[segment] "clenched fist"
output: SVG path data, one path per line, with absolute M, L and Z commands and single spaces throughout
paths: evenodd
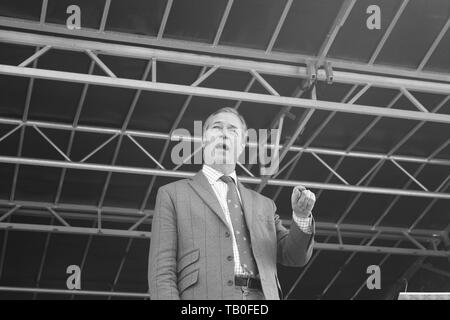
M 294 187 L 291 198 L 292 208 L 297 217 L 301 218 L 305 218 L 309 216 L 314 205 L 316 200 L 314 193 L 308 190 L 303 186 L 299 185 L 299 186 Z

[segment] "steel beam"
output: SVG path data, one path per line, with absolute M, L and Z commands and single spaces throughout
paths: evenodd
M 234 0 L 228 0 L 228 1 L 223 14 L 217 30 L 213 41 L 213 46 L 217 46 L 219 43 L 225 26 L 228 19 L 229 14 L 231 10 Z
M 175 171 L 147 168 L 93 164 L 69 162 L 53 160 L 48 160 L 29 158 L 14 157 L 4 156 L 0 156 L 0 163 L 22 164 L 24 165 L 63 168 L 86 170 L 105 172 L 127 173 L 131 174 L 163 176 L 177 178 L 188 178 L 194 176 L 197 172 L 189 172 Z M 450 199 L 450 194 L 437 192 L 432 192 L 375 187 L 364 187 L 351 185 L 331 184 L 327 184 L 319 182 L 305 181 L 288 181 L 276 179 L 271 179 L 267 180 L 267 185 L 293 187 L 300 184 L 306 186 L 304 187 L 339 191 L 360 192 L 378 194 L 399 195 L 429 198 L 444 199 Z M 260 178 L 243 176 L 238 178 L 244 183 L 259 184 L 264 180 Z
M 130 238 L 150 238 L 151 233 L 150 232 L 109 229 L 104 228 L 100 230 L 97 228 L 75 227 L 73 226 L 68 227 L 64 226 L 31 224 L 17 223 L 8 223 L 2 222 L 0 225 L 0 229 L 12 231 L 37 232 L 70 234 L 79 235 L 104 236 L 108 236 Z
M 104 41 L 112 41 L 133 44 L 154 46 L 176 50 L 186 50 L 199 53 L 231 56 L 236 58 L 269 60 L 275 62 L 299 64 L 300 63 L 305 64 L 309 61 L 314 61 L 315 57 L 296 53 L 294 54 L 278 52 L 272 52 L 268 54 L 263 50 L 258 50 L 220 45 L 215 47 L 211 45 L 197 42 L 168 39 L 159 39 L 156 37 L 151 37 L 124 33 L 112 32 L 105 32 L 101 33 L 94 29 L 85 28 L 78 30 L 69 30 L 64 26 L 48 23 L 42 26 L 38 23 L 25 20 L 2 17 L 0 20 L 0 26 L 9 27 L 36 32 L 44 32 L 51 33 L 73 37 L 81 37 Z M 419 72 L 413 69 L 381 65 L 372 65 L 350 61 L 337 59 L 326 59 L 336 68 L 350 70 L 356 72 L 365 72 L 398 76 L 403 77 L 418 78 L 435 81 L 450 81 L 450 77 L 447 73 L 425 72 Z
M 334 41 L 337 36 L 340 29 L 347 19 L 357 0 L 345 0 L 342 4 L 339 12 L 338 13 L 331 29 L 327 35 L 325 40 L 322 45 L 319 51 L 316 64 L 318 67 L 322 65 Z
M 74 227 L 56 226 L 31 224 L 13 223 L 0 223 L 0 229 L 29 232 L 63 233 L 72 234 L 85 234 L 101 236 L 111 236 L 116 237 L 137 238 L 150 239 L 151 233 L 149 232 L 124 230 L 106 229 L 88 228 Z M 365 246 L 344 244 L 324 243 L 316 242 L 313 249 L 320 250 L 342 251 L 355 252 L 378 253 L 386 253 L 402 255 L 428 256 L 435 257 L 442 257 L 446 258 L 450 257 L 450 251 L 443 251 L 416 249 L 404 248 L 397 248 L 374 246 Z
M 442 29 L 436 38 L 433 42 L 429 49 L 420 63 L 417 69 L 417 71 L 422 71 L 425 66 L 428 62 L 431 57 L 440 43 L 442 39 L 450 28 L 450 17 L 449 17 L 446 22 Z
M 409 2 L 409 0 L 403 0 L 400 6 L 395 15 L 391 21 L 382 38 L 378 44 L 375 50 L 371 56 L 368 63 L 369 65 L 373 65 L 376 59 L 384 46 L 392 31 L 396 25 L 404 10 Z
M 261 74 L 268 74 L 299 78 L 308 78 L 308 71 L 306 67 L 248 60 L 231 59 L 224 57 L 217 57 L 197 54 L 129 46 L 83 40 L 62 38 L 58 37 L 23 33 L 19 32 L 1 30 L 0 35 L 0 42 L 12 43 L 33 46 L 49 45 L 56 49 L 85 52 L 89 50 L 108 55 L 143 59 L 147 60 L 153 58 L 162 61 L 193 65 L 208 66 L 217 65 L 222 68 L 246 72 L 253 70 Z M 432 79 L 439 82 L 401 78 L 400 70 L 396 77 L 382 76 L 333 70 L 333 82 L 352 84 L 368 84 L 376 87 L 397 89 L 401 87 L 411 91 L 448 94 L 450 85 L 450 76 L 448 75 L 442 79 Z M 321 69 L 317 71 L 317 81 L 327 81 L 327 75 L 325 70 Z M 417 75 L 415 76 L 422 79 L 427 79 Z M 371 72 L 370 68 L 365 72 Z M 333 64 L 336 70 L 337 65 Z
M 169 15 L 170 14 L 173 2 L 173 0 L 167 0 L 166 6 L 165 9 L 160 26 L 157 37 L 157 39 L 162 39 L 168 19 Z
M 264 104 L 270 104 L 282 106 L 290 106 L 302 108 L 323 110 L 384 117 L 443 123 L 450 124 L 450 115 L 429 113 L 397 109 L 389 109 L 381 107 L 376 107 L 364 105 L 349 104 L 327 101 L 306 99 L 271 95 L 210 88 L 196 87 L 166 83 L 150 82 L 138 80 L 126 79 L 66 72 L 4 65 L 0 65 L 0 74 L 15 76 L 79 83 L 86 83 L 110 87 L 114 87 L 176 94 L 189 95 L 230 100 L 239 100 Z M 435 84 L 439 86 L 448 86 L 448 92 L 450 92 L 450 85 L 442 84 Z
M 83 132 L 113 135 L 127 135 L 144 138 L 166 140 L 180 140 L 194 142 L 201 142 L 201 137 L 183 135 L 177 134 L 177 135 L 147 131 L 131 130 L 124 130 L 102 127 L 79 125 L 70 125 L 56 122 L 34 121 L 26 121 L 10 118 L 4 118 L 0 117 L 0 123 L 4 124 L 13 125 L 38 126 L 36 127 L 71 131 L 73 130 Z M 360 152 L 348 150 L 342 150 L 326 148 L 302 146 L 295 146 L 289 147 L 289 151 L 298 153 L 299 152 L 312 153 L 335 156 L 344 156 L 368 159 L 383 159 L 388 160 L 392 159 L 396 161 L 404 162 L 423 163 L 437 165 L 450 166 L 450 160 L 441 158 L 436 158 L 395 155 L 388 155 L 380 153 L 366 152 Z M 264 144 L 264 147 L 271 149 L 275 148 L 275 144 Z M 247 146 L 257 147 L 258 143 L 250 142 Z M 11 131 L 8 135 L 12 133 Z
M 105 3 L 101 20 L 99 30 L 100 32 L 104 32 L 106 24 L 108 17 L 109 9 L 110 11 L 111 0 L 106 0 Z
M 48 0 L 43 0 L 42 3 L 40 18 L 39 22 L 42 26 L 45 22 L 47 12 Z
M 282 27 L 283 26 L 286 19 L 288 13 L 293 2 L 293 0 L 287 0 L 285 6 L 277 24 L 277 25 L 272 35 L 268 45 L 266 49 L 266 53 L 270 53 L 271 52 L 280 32 Z
M 68 290 L 56 289 L 34 288 L 16 287 L 0 286 L 0 291 L 11 292 L 29 293 L 52 294 L 70 295 L 91 296 L 102 296 L 106 297 L 111 296 L 117 297 L 140 298 L 144 298 L 149 299 L 150 297 L 148 293 L 117 292 L 102 291 L 80 290 Z

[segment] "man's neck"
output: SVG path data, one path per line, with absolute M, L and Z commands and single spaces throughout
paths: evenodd
M 229 175 L 233 172 L 235 171 L 235 164 L 210 164 L 209 166 L 215 170 L 220 172 L 224 174 L 225 175 Z

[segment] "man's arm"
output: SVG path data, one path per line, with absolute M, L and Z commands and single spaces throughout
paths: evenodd
M 276 212 L 277 209 L 275 204 L 272 200 L 273 209 L 275 213 L 275 223 L 277 234 L 277 262 L 286 266 L 302 266 L 306 265 L 311 257 L 313 250 L 315 226 L 314 225 L 314 219 L 311 217 L 311 225 L 310 227 L 311 233 L 307 233 L 301 230 L 295 220 L 291 220 L 291 225 L 289 231 L 284 227 L 281 220 Z
M 177 284 L 176 262 L 177 246 L 177 229 L 175 208 L 166 189 L 160 188 L 157 195 L 155 210 L 152 222 L 152 227 L 149 258 L 148 278 L 150 294 L 151 299 L 166 300 L 180 299 Z

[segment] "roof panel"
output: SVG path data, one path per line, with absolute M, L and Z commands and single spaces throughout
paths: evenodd
M 450 211 L 449 213 L 450 201 L 448 200 L 438 200 L 433 202 L 433 204 L 429 210 L 423 218 L 419 222 L 416 226 L 416 228 L 421 228 L 439 230 L 443 230 L 448 227 L 450 218 Z M 447 187 L 446 192 L 450 189 Z M 431 203 L 431 199 L 429 202 Z
M 66 25 L 67 20 L 73 12 L 67 13 L 68 7 L 72 5 L 77 5 L 80 9 L 80 20 L 81 28 L 89 28 L 98 29 L 100 26 L 100 22 L 102 17 L 105 0 L 98 0 L 94 1 L 84 0 L 49 0 L 47 7 L 46 22 Z
M 81 114 L 79 122 L 81 124 L 101 126 L 120 128 L 122 126 L 132 102 L 135 91 L 127 89 L 110 87 L 96 86 L 91 85 L 88 90 Z
M 417 124 L 417 122 L 408 120 L 398 119 L 392 119 L 382 118 L 372 129 L 358 144 L 354 150 L 381 153 L 386 153 L 393 149 Z
M 226 0 L 211 1 L 207 0 L 176 0 L 173 3 L 164 34 L 164 38 L 173 38 L 187 40 L 192 40 L 198 42 L 203 42 L 212 43 L 214 38 L 227 2 Z
M 26 99 L 28 87 L 30 80 L 23 77 L 13 77 L 2 75 L 0 75 L 0 86 L 3 90 L 0 90 L 0 115 L 4 116 L 20 118 L 22 115 Z M 0 60 L 2 64 L 11 65 L 18 65 L 25 60 L 35 52 L 35 48 L 28 46 L 22 46 L 0 43 Z
M 14 231 L 10 230 L 8 233 L 8 245 L 5 254 L 5 258 L 9 263 L 4 264 L 2 272 L 2 285 L 7 286 L 35 287 L 38 274 L 40 264 L 42 257 L 42 253 L 47 235 L 44 233 L 39 233 L 35 232 L 31 233 L 26 233 L 27 240 L 24 242 L 24 233 L 19 231 Z M 23 217 L 14 217 L 13 222 L 31 223 L 39 223 L 44 224 L 48 223 L 50 219 L 46 218 L 37 219 L 32 222 L 28 219 L 24 219 Z
M 146 189 L 148 184 L 148 176 L 124 174 L 113 173 L 111 177 L 104 204 L 106 206 L 140 209 L 140 206 L 145 196 Z
M 48 202 L 52 202 L 54 201 L 61 171 L 59 168 L 54 168 L 30 166 L 21 165 L 18 174 L 18 179 L 17 181 L 15 198 L 18 200 Z
M 328 56 L 334 58 L 346 59 L 354 61 L 368 62 L 382 38 L 399 7 L 402 0 L 358 0 L 355 4 L 347 19 L 340 29 L 338 34 L 329 52 Z M 367 8 L 372 5 L 376 5 L 380 7 L 382 25 L 380 29 L 368 29 L 366 23 L 370 15 L 366 13 Z
M 382 268 L 381 285 L 381 290 L 369 290 L 366 285 L 362 289 L 357 298 L 357 299 L 368 300 L 378 300 L 385 299 L 392 289 L 395 284 L 398 284 L 398 279 L 401 279 L 405 271 L 413 264 L 417 257 L 397 255 L 393 255 L 383 264 Z
M 434 71 L 447 72 L 450 70 L 450 60 L 449 56 L 450 48 L 450 28 L 441 40 L 439 45 L 434 52 L 434 53 L 430 58 L 428 62 L 425 66 L 424 70 L 430 71 Z
M 235 0 L 233 4 L 231 11 L 220 42 L 221 44 L 260 49 L 266 49 L 285 6 L 286 0 L 281 1 L 259 0 Z
M 123 266 L 121 274 L 116 285 L 116 290 L 124 292 L 147 292 L 147 278 L 148 274 L 147 261 L 147 256 L 142 252 L 148 252 L 149 248 L 149 241 L 146 239 L 132 239 L 132 243 Z
M 450 14 L 450 3 L 446 0 L 436 0 L 432 2 L 425 0 L 410 1 L 398 23 L 392 32 L 378 58 L 375 63 L 378 63 L 416 68 L 417 67 L 444 25 Z
M 82 170 L 78 170 L 68 169 L 66 173 L 62 190 L 60 203 L 67 203 L 91 205 L 97 205 L 102 191 L 107 174 L 104 172 L 98 172 Z
M 35 120 L 66 123 L 72 123 L 74 119 L 84 85 L 82 84 L 57 82 L 48 80 L 35 79 L 31 96 L 29 114 L 29 120 Z
M 109 13 L 105 29 L 108 31 L 114 31 L 152 36 L 156 36 L 160 26 L 167 0 L 154 0 L 150 1 L 132 0 L 128 0 L 126 1 L 111 1 Z
M 351 253 L 347 252 L 339 252 L 331 251 L 329 252 L 322 252 L 315 261 L 313 268 L 309 268 L 305 276 L 295 289 L 292 294 L 295 299 L 320 299 L 322 292 L 333 277 Z
M 1 164 L 0 167 L 0 175 L 4 178 L 0 179 L 0 197 L 3 199 L 9 199 L 11 191 L 15 165 L 11 164 Z
M 17 0 L 2 0 L 0 3 L 0 15 L 9 17 L 25 19 L 34 20 L 39 21 L 41 12 L 41 5 L 42 7 L 41 1 Z
M 274 47 L 273 51 L 280 51 L 316 55 L 330 30 L 343 2 L 342 0 L 337 1 L 321 0 L 306 0 L 302 1 L 294 1 L 291 7 Z
M 379 265 L 381 260 L 380 255 L 363 253 L 357 253 L 352 259 L 349 264 L 345 265 L 336 280 L 326 293 L 323 299 L 349 300 L 353 296 L 361 285 L 365 285 L 369 275 L 367 272 L 367 267 L 371 265 Z
M 87 262 L 83 269 L 84 289 L 89 290 L 111 291 L 114 281 L 116 273 L 120 265 L 121 260 L 125 251 L 128 239 L 119 237 L 115 238 L 111 237 L 93 237 L 88 253 L 87 258 L 88 264 Z
M 2 155 L 13 156 L 17 156 L 19 141 L 20 135 L 21 130 L 25 130 L 23 128 L 19 130 L 17 130 L 11 134 L 3 140 L 0 143 L 0 147 L 1 153 Z M 15 128 L 15 126 L 7 125 L 1 125 L 0 127 L 2 136 L 6 134 Z

